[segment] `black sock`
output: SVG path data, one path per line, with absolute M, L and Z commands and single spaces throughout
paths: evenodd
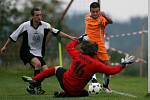
M 34 76 L 35 76 L 40 73 L 40 70 L 34 70 Z
M 103 85 L 106 89 L 107 88 L 109 84 L 109 79 L 106 79 Z

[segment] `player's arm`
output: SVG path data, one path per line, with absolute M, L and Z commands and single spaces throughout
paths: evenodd
M 99 13 L 107 20 L 107 24 L 112 24 L 113 23 L 112 19 L 103 12 Z
M 111 67 L 100 62 L 96 62 L 95 64 L 97 65 L 95 66 L 96 68 L 95 67 L 96 71 L 98 71 L 100 73 L 104 73 L 109 75 L 113 75 L 118 73 L 124 69 L 125 68 L 121 66 L 123 65 L 119 65 L 121 64 Z
M 118 65 L 111 67 L 100 62 L 94 62 L 98 65 L 96 65 L 96 70 L 99 72 L 104 73 L 110 75 L 116 74 L 120 72 L 125 68 L 126 68 L 128 64 L 132 64 L 134 61 L 134 56 L 132 56 L 126 55 L 124 59 L 123 57 L 121 60 L 121 63 Z
M 72 36 L 71 36 L 67 34 L 65 34 L 65 33 L 60 31 L 59 36 L 71 39 L 71 40 L 75 40 L 77 38 Z
M 80 52 L 80 51 L 75 48 L 75 47 L 83 41 L 84 41 L 88 38 L 84 37 L 88 34 L 84 34 L 79 37 L 77 38 L 79 39 L 76 39 L 73 41 L 67 44 L 66 49 L 68 53 L 72 58 L 78 56 Z
M 68 53 L 72 58 L 78 55 L 80 51 L 78 49 L 77 51 L 75 47 L 79 44 L 79 41 L 77 40 L 75 40 L 67 44 L 66 49 Z
M 3 54 L 6 50 L 11 42 L 10 38 L 8 38 L 8 39 L 4 45 L 1 49 L 1 54 Z
M 11 43 L 12 42 L 16 42 L 19 36 L 20 36 L 24 29 L 23 30 L 24 26 L 24 23 L 20 25 L 9 37 L 4 45 L 1 49 L 0 53 L 3 54 Z
M 71 39 L 71 40 L 75 40 L 77 38 L 72 36 L 71 36 L 59 30 L 54 28 L 50 28 L 50 32 L 55 36 L 58 36 Z

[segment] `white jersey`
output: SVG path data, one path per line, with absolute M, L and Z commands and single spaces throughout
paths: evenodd
M 23 23 L 10 35 L 10 39 L 15 42 L 16 42 L 19 37 L 22 36 L 23 36 L 23 42 L 21 48 L 21 53 L 30 53 L 34 55 L 35 56 L 43 57 L 45 52 L 45 47 L 46 37 L 49 32 L 50 32 L 54 35 L 57 35 L 60 31 L 54 28 L 52 28 L 50 24 L 43 21 L 41 21 L 41 22 L 37 28 L 34 28 L 32 23 L 32 19 L 31 21 L 28 21 Z

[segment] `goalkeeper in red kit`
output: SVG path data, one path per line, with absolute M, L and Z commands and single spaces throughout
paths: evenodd
M 88 41 L 83 40 L 83 37 L 85 36 L 81 36 L 78 40 L 73 41 L 67 44 L 66 49 L 72 60 L 72 64 L 70 66 L 68 70 L 66 70 L 62 67 L 61 66 L 51 67 L 48 69 L 40 73 L 34 77 L 33 78 L 26 76 L 22 76 L 22 79 L 30 84 L 27 88 L 28 92 L 31 94 L 33 93 L 34 95 L 34 87 L 35 89 L 38 84 L 38 81 L 51 76 L 56 75 L 57 78 L 63 91 L 61 92 L 55 92 L 54 95 L 56 97 L 78 97 L 87 96 L 89 95 L 87 90 L 84 89 L 87 84 L 95 73 L 105 73 L 109 75 L 117 74 L 118 73 L 124 69 L 129 64 L 133 63 L 133 59 L 135 59 L 131 56 L 128 56 L 124 58 L 122 58 L 121 63 L 121 64 L 111 67 L 100 62 L 94 59 L 95 56 L 98 49 L 98 45 L 95 43 Z M 81 44 L 80 50 L 75 48 L 78 44 Z

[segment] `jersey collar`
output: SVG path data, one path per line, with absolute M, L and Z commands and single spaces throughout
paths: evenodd
M 37 27 L 35 27 L 33 25 L 33 20 L 30 20 L 30 25 L 35 29 L 36 29 L 41 25 L 42 25 L 41 21 Z

